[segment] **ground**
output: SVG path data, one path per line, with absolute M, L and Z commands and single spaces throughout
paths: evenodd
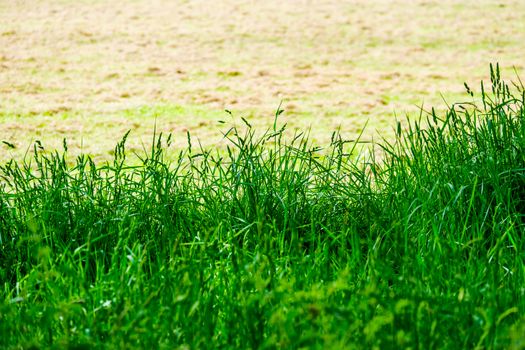
M 525 8 L 520 0 L 499 1 L 479 0 L 357 0 L 351 1 L 329 0 L 228 0 L 214 1 L 192 0 L 165 1 L 155 0 L 98 1 L 38 0 L 28 1 L 0 0 L 0 139 L 14 146 L 0 145 L 0 160 L 22 156 L 36 139 L 49 149 L 60 147 L 65 137 L 72 152 L 84 151 L 100 158 L 108 157 L 121 136 L 131 128 L 130 147 L 136 151 L 149 144 L 153 129 L 173 133 L 176 147 L 185 144 L 187 130 L 207 146 L 221 141 L 219 120 L 231 120 L 225 109 L 231 110 L 236 119 L 242 115 L 260 128 L 273 123 L 273 114 L 282 100 L 285 119 L 292 128 L 311 129 L 312 137 L 319 143 L 327 142 L 333 130 L 340 127 L 344 137 L 354 138 L 368 120 L 365 138 L 391 134 L 396 116 L 403 119 L 406 113 L 416 114 L 420 105 L 444 107 L 446 101 L 455 102 L 465 99 L 463 81 L 476 90 L 481 79 L 487 79 L 489 62 L 499 62 L 508 78 L 513 78 L 513 68 L 522 73 L 525 66 Z

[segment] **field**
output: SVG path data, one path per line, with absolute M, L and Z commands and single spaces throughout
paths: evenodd
M 519 72 L 524 68 L 525 8 L 517 1 L 278 1 L 0 1 L 0 257 L 0 349 L 525 349 L 525 88 Z
M 222 136 L 217 121 L 227 119 L 224 109 L 232 110 L 236 118 L 247 117 L 254 126 L 271 126 L 274 112 L 282 100 L 288 125 L 301 130 L 312 127 L 312 139 L 326 145 L 333 130 L 340 126 L 344 137 L 353 139 L 369 119 L 366 138 L 379 134 L 392 136 L 395 112 L 401 120 L 408 113 L 416 113 L 421 105 L 446 109 L 441 93 L 449 103 L 465 99 L 463 82 L 476 87 L 481 79 L 488 79 L 488 63 L 499 62 L 507 77 L 514 76 L 513 67 L 523 72 L 525 49 L 525 10 L 520 0 L 500 1 L 357 0 L 353 1 L 325 0 L 315 2 L 306 0 L 133 1 L 2 0 L 0 7 L 0 138 L 16 146 L 15 150 L 4 147 L 0 158 L 21 157 L 36 139 L 51 149 L 61 147 L 63 137 L 68 139 L 71 152 L 82 152 L 109 159 L 116 140 L 130 129 L 129 149 L 136 150 L 149 143 L 156 121 L 158 131 L 174 133 L 174 146 L 185 146 L 187 130 L 208 145 L 220 143 Z
M 398 127 L 394 143 L 380 143 L 381 157 L 354 154 L 357 144 L 347 144 L 335 135 L 329 147 L 321 151 L 303 135 L 288 136 L 276 119 L 275 126 L 260 136 L 251 128 L 230 130 L 227 151 L 186 148 L 171 162 L 165 158 L 171 139 L 158 136 L 139 165 L 128 165 L 125 138 L 116 145 L 113 162 L 97 165 L 88 157 L 79 157 L 72 164 L 67 152 L 46 154 L 36 147 L 32 162 L 9 162 L 0 168 L 0 276 L 2 283 L 0 311 L 0 348 L 130 348 L 198 349 L 202 348 L 321 349 L 384 348 L 458 349 L 524 348 L 525 318 L 525 221 L 525 89 L 521 83 L 511 89 L 501 81 L 497 69 L 479 105 L 455 105 L 443 115 L 429 114 L 424 127 L 416 121 L 405 131 Z

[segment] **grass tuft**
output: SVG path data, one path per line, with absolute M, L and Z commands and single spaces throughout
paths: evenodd
M 277 111 L 274 127 L 258 135 L 247 120 L 242 128 L 233 127 L 225 133 L 229 146 L 224 150 L 203 149 L 188 137 L 188 147 L 175 156 L 166 157 L 172 137 L 155 134 L 151 148 L 129 163 L 125 135 L 115 148 L 113 161 L 97 165 L 88 155 L 69 160 L 66 141 L 63 152 L 46 153 L 36 144 L 31 157 L 21 162 L 9 161 L 0 168 L 0 348 L 260 348 L 522 348 L 525 325 L 525 239 L 525 88 L 519 83 L 511 88 L 501 79 L 498 66 L 491 66 L 491 88 L 482 85 L 479 98 L 466 86 L 474 102 L 453 104 L 443 116 L 432 111 L 402 128 L 399 123 L 394 141 L 383 140 L 366 156 L 358 141 L 347 143 L 335 133 L 330 144 L 324 150 L 311 144 L 306 134 L 289 135 L 286 126 L 279 127 Z

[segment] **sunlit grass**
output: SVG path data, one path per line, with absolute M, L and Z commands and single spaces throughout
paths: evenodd
M 499 69 L 492 69 L 492 84 L 486 84 L 477 104 L 455 104 L 445 114 L 431 113 L 405 127 L 399 123 L 394 141 L 378 142 L 369 153 L 359 152 L 361 141 L 346 143 L 335 133 L 329 146 L 319 149 L 303 134 L 291 135 L 276 115 L 274 127 L 258 135 L 248 121 L 225 132 L 229 145 L 226 149 L 202 148 L 188 135 L 188 147 L 176 154 L 168 154 L 173 137 L 156 134 L 147 151 L 126 152 L 126 137 L 115 147 L 112 162 L 94 162 L 88 155 L 70 159 L 67 152 L 42 152 L 36 144 L 31 158 L 5 163 L 0 169 L 0 347 L 5 348 L 333 348 L 522 348 L 525 328 L 524 275 L 525 151 L 525 94 L 522 84 L 510 89 L 500 80 Z

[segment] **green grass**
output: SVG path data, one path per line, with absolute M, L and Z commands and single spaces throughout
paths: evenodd
M 521 84 L 510 90 L 495 67 L 492 71 L 492 85 L 484 87 L 477 103 L 454 104 L 443 116 L 432 112 L 404 129 L 399 123 L 395 142 L 382 141 L 363 153 L 359 142 L 347 143 L 335 134 L 330 145 L 322 150 L 309 142 L 307 134 L 287 135 L 286 127 L 279 127 L 277 112 L 275 127 L 261 135 L 248 126 L 228 130 L 228 150 L 207 150 L 190 143 L 179 155 L 165 155 L 172 139 L 156 134 L 150 151 L 136 154 L 141 159 L 128 161 L 124 138 L 116 147 L 113 162 L 97 164 L 86 156 L 68 160 L 68 152 L 42 153 L 36 145 L 33 158 L 5 163 L 0 170 L 0 348 L 163 348 L 167 349 L 238 348 L 399 349 L 524 348 L 525 315 L 525 92 Z

